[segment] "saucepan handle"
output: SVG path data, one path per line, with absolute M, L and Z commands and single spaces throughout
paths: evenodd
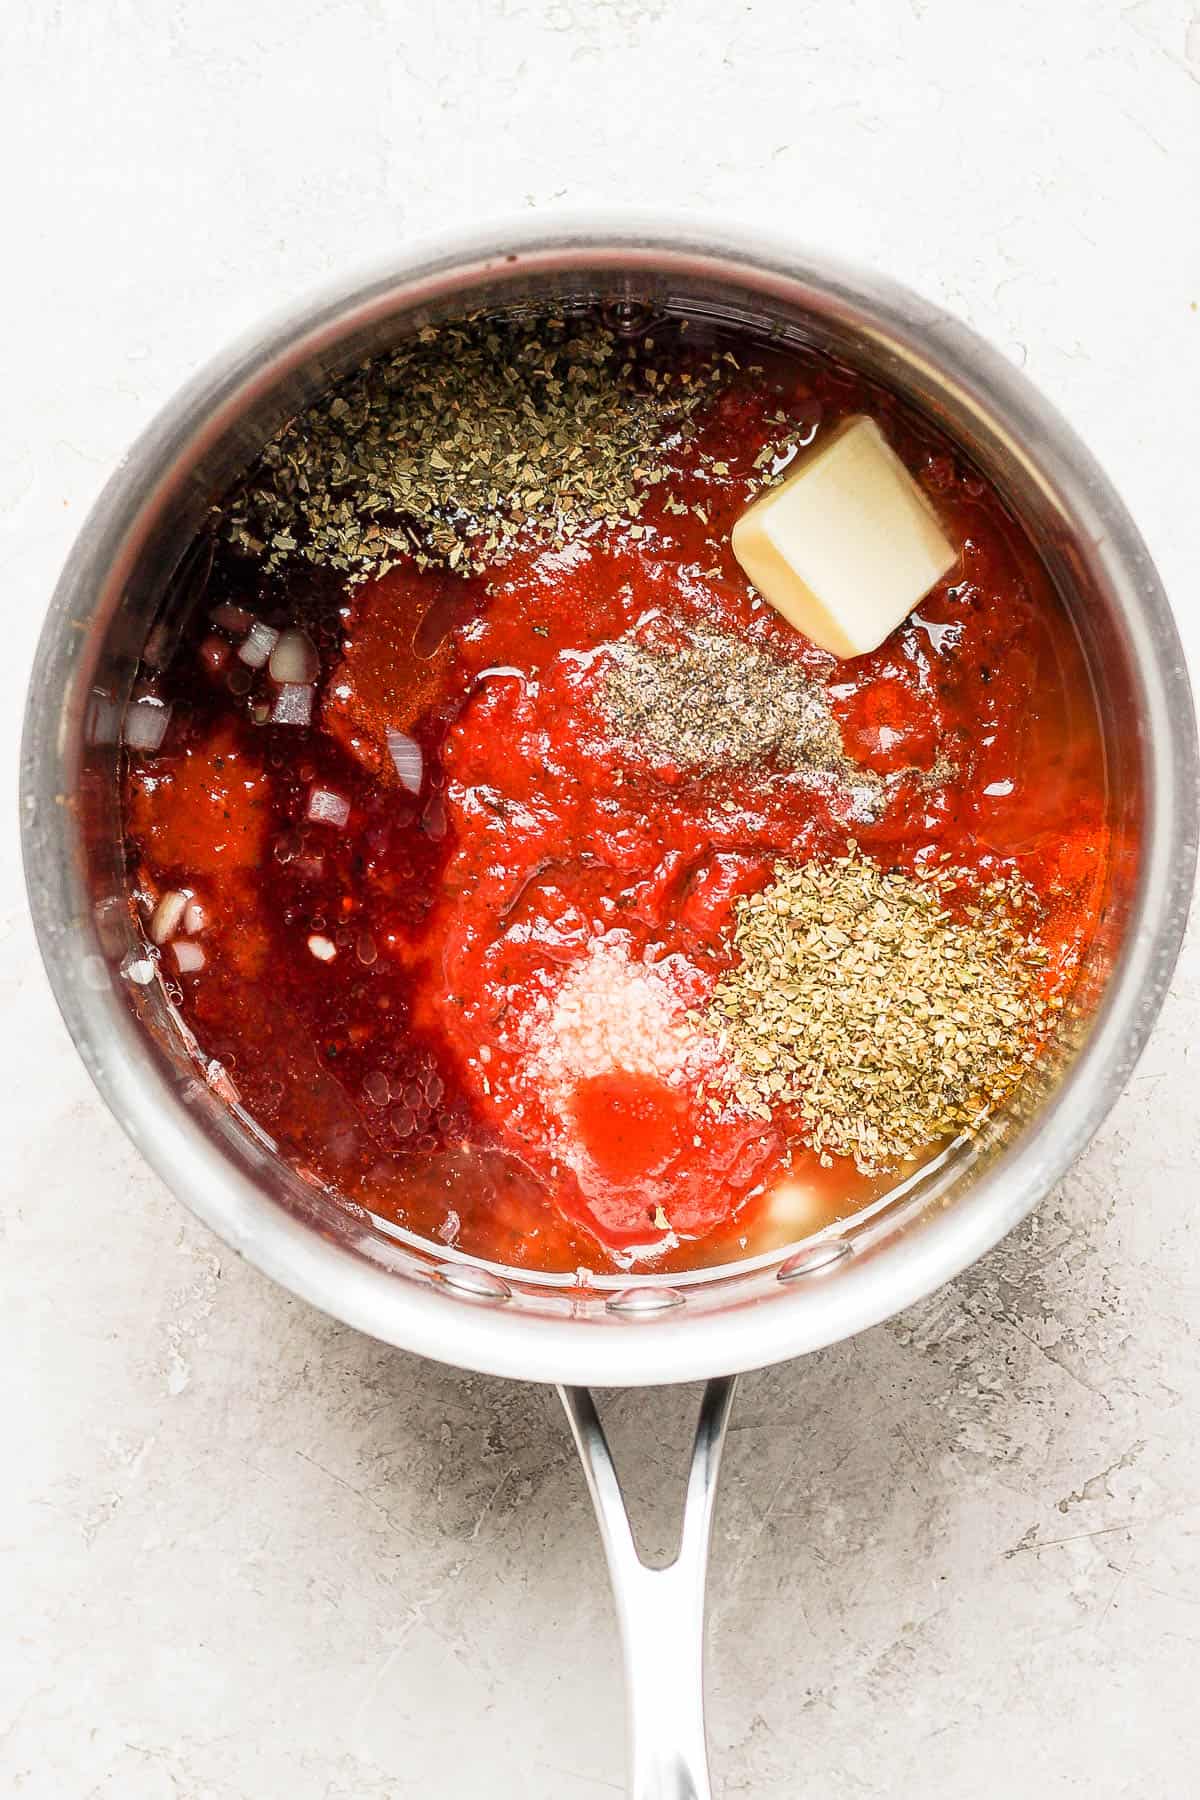
M 637 1552 L 617 1472 L 591 1392 L 587 1388 L 559 1387 L 595 1509 L 614 1592 L 624 1659 L 630 1738 L 630 1794 L 634 1800 L 711 1800 L 704 1720 L 703 1673 L 705 1580 L 716 1486 L 736 1378 L 711 1379 L 704 1390 L 691 1460 L 678 1554 L 669 1567 L 651 1568 Z

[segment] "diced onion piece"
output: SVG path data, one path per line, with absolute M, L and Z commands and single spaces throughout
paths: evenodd
M 244 634 L 250 630 L 255 621 L 252 613 L 241 607 L 229 603 L 225 603 L 213 609 L 209 615 L 212 622 L 219 628 L 234 634 Z
M 424 764 L 423 753 L 419 744 L 406 734 L 390 727 L 386 732 L 387 746 L 401 784 L 413 795 L 419 794 L 423 780 Z
M 240 1091 L 227 1070 L 219 1060 L 214 1059 L 208 1063 L 205 1072 L 207 1084 L 214 1093 L 228 1104 L 233 1105 L 240 1103 L 241 1097 Z
M 341 830 L 349 819 L 351 809 L 350 802 L 340 793 L 318 786 L 310 788 L 305 817 L 311 822 L 327 824 Z
M 204 930 L 208 922 L 207 910 L 201 901 L 193 897 L 188 900 L 183 919 L 184 931 L 190 936 L 198 935 Z
M 317 650 L 308 634 L 299 628 L 288 628 L 281 633 L 270 653 L 269 672 L 271 678 L 282 685 L 312 685 L 319 674 L 320 664 Z
M 312 934 L 307 941 L 307 945 L 311 953 L 319 960 L 325 962 L 332 961 L 337 954 L 335 944 L 328 938 L 319 934 Z
M 198 973 L 206 965 L 206 955 L 202 946 L 187 940 L 182 940 L 175 943 L 172 948 L 176 962 L 181 973 Z
M 124 741 L 129 748 L 153 753 L 159 749 L 165 737 L 171 714 L 171 706 L 151 697 L 145 697 L 133 703 L 126 711 L 124 729 Z
M 188 896 L 181 891 L 169 890 L 161 896 L 152 916 L 149 928 L 149 935 L 155 944 L 161 946 L 170 940 L 178 928 L 188 905 Z
M 127 979 L 140 986 L 148 986 L 154 979 L 156 971 L 156 963 L 149 957 L 143 957 L 130 952 L 121 964 L 121 972 Z
M 276 630 L 255 619 L 245 640 L 237 652 L 239 659 L 252 669 L 260 669 L 267 664 L 280 634 Z
M 277 695 L 270 715 L 272 723 L 293 726 L 308 726 L 312 719 L 314 687 L 306 685 L 287 684 L 281 687 Z

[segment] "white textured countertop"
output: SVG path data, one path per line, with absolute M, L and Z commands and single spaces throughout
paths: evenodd
M 965 317 L 1019 360 L 1098 452 L 1146 533 L 1200 663 L 1200 233 L 1200 11 L 1176 0 L 975 0 L 440 0 L 7 0 L 0 72 L 0 176 L 5 198 L 0 566 L 15 662 L 1 728 L 12 772 L 26 666 L 58 566 L 105 474 L 160 404 L 224 340 L 306 287 L 435 228 L 525 206 L 667 203 L 751 218 L 892 272 Z M 132 1151 L 97 1100 L 55 1014 L 32 944 L 11 817 L 0 844 L 0 1154 L 3 1170 L 0 1792 L 46 1800 L 392 1800 L 396 1796 L 577 1800 L 621 1787 L 619 1672 L 601 1556 L 554 1396 L 425 1365 L 350 1334 L 271 1287 L 193 1224 Z M 729 1796 L 1179 1797 L 1197 1790 L 1200 1609 L 1198 958 L 1193 941 L 1150 1049 L 1105 1130 L 1037 1218 L 944 1293 L 857 1341 L 742 1383 L 718 1514 L 711 1593 L 710 1719 L 718 1793 Z M 688 1395 L 617 1398 L 618 1435 L 647 1495 L 674 1490 Z

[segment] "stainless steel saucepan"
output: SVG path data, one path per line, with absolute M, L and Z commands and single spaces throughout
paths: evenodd
M 423 249 L 276 319 L 209 365 L 157 418 L 110 481 L 79 538 L 52 602 L 32 677 L 23 750 L 22 805 L 28 887 L 43 956 L 68 1028 L 104 1099 L 148 1160 L 196 1215 L 273 1278 L 342 1321 L 400 1347 L 493 1375 L 559 1383 L 603 1531 L 625 1648 L 631 1721 L 632 1791 L 642 1799 L 707 1795 L 701 1680 L 704 1569 L 720 1450 L 736 1373 L 809 1351 L 878 1323 L 961 1271 L 1015 1225 L 1066 1170 L 1116 1099 L 1153 1024 L 1177 954 L 1195 868 L 1198 781 L 1195 724 L 1180 645 L 1154 567 L 1122 504 L 1082 444 L 1014 369 L 958 322 L 894 284 L 758 238 L 709 227 L 620 219 L 508 228 Z M 597 1279 L 589 1286 L 502 1269 L 398 1232 L 285 1167 L 174 1015 L 125 903 L 116 788 L 122 717 L 140 658 L 165 655 L 189 591 L 185 555 L 204 511 L 283 420 L 346 368 L 431 320 L 466 309 L 600 300 L 620 319 L 650 307 L 826 349 L 898 392 L 951 433 L 1010 500 L 1048 564 L 1085 647 L 1101 708 L 1115 844 L 1104 923 L 1054 1055 L 982 1139 L 954 1146 L 920 1176 L 857 1219 L 743 1263 L 687 1276 Z M 639 1562 L 588 1385 L 655 1384 L 708 1376 L 676 1564 L 652 1571 Z

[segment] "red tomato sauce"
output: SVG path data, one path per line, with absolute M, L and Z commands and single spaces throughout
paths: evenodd
M 674 453 L 675 479 L 649 499 L 636 527 L 598 528 L 563 551 L 522 551 L 484 578 L 401 569 L 353 590 L 310 570 L 270 581 L 219 549 L 206 598 L 163 679 L 172 723 L 159 753 L 130 755 L 125 781 L 127 847 L 134 889 L 145 916 L 167 890 L 194 893 L 204 908 L 203 969 L 181 974 L 161 952 L 184 1019 L 288 1158 L 385 1219 L 488 1260 L 550 1270 L 693 1266 L 755 1252 L 851 1212 L 897 1179 L 820 1166 L 792 1119 L 759 1120 L 712 1107 L 684 1026 L 732 960 L 728 942 L 735 899 L 766 884 L 776 861 L 842 855 L 851 839 L 880 861 L 907 869 L 936 852 L 988 879 L 1018 873 L 1039 896 L 1049 991 L 1065 992 L 1097 920 L 1108 852 L 1101 734 L 1084 659 L 1067 615 L 1021 529 L 968 462 L 886 393 L 816 358 L 769 353 L 711 402 L 697 441 Z M 962 548 L 959 563 L 876 653 L 844 663 L 814 647 L 753 595 L 729 551 L 729 530 L 755 490 L 755 462 L 780 407 L 813 434 L 855 410 L 876 416 Z M 617 641 L 667 641 L 699 626 L 739 636 L 827 687 L 847 758 L 886 781 L 874 806 L 844 777 L 759 763 L 703 770 L 675 765 L 662 749 L 619 742 L 602 706 L 603 675 Z M 277 626 L 303 624 L 322 653 L 318 708 L 309 728 L 258 722 L 275 692 L 267 671 L 248 672 L 209 613 L 223 601 Z M 400 783 L 387 736 L 399 729 L 422 747 L 419 793 Z M 315 787 L 350 802 L 342 827 L 306 817 Z M 601 1030 L 589 1005 L 600 990 L 612 997 Z

